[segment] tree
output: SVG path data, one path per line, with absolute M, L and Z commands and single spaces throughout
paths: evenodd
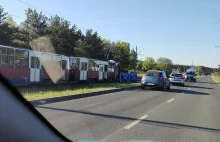
M 87 53 L 87 57 L 95 59 L 105 60 L 106 59 L 106 55 L 104 53 L 104 49 L 105 51 L 103 44 L 103 43 L 100 37 L 97 32 L 93 32 L 93 31 L 94 30 L 90 29 L 86 31 L 86 33 L 84 41 L 86 44 L 85 52 Z
M 196 66 L 196 70 L 198 74 L 202 74 L 203 71 L 203 67 L 201 66 Z
M 47 23 L 48 18 L 41 13 L 43 12 L 38 13 L 37 11 L 30 8 L 27 9 L 29 10 L 25 10 L 26 19 L 25 20 L 21 25 L 22 32 L 23 30 L 24 32 L 22 33 L 28 33 L 24 35 L 27 37 L 25 37 L 26 41 L 25 40 L 26 44 L 27 44 L 34 39 L 38 38 L 38 37 L 46 35 L 47 31 L 48 24 Z
M 5 10 L 4 9 L 0 4 L 0 25 L 4 24 L 7 17 L 7 13 L 3 11 Z
M 112 46 L 112 47 L 110 51 L 112 56 L 112 59 L 119 63 L 120 65 L 120 69 L 121 71 L 125 71 L 125 72 L 129 70 L 130 58 L 129 60 L 130 56 L 129 57 L 130 53 L 130 44 L 126 42 L 117 41 L 115 44 L 113 41 Z
M 163 57 L 160 57 L 157 61 L 157 63 L 156 68 L 161 70 L 165 70 L 167 73 L 171 73 L 172 71 L 172 67 L 173 63 L 171 59 Z
M 136 53 L 134 49 L 133 48 L 130 52 L 130 60 L 129 69 L 134 69 L 137 61 L 136 57 Z
M 82 35 L 81 36 L 81 31 L 76 29 L 78 28 L 74 24 L 71 28 L 70 22 L 56 15 L 57 16 L 52 17 L 49 19 L 50 23 L 47 31 L 49 35 L 51 41 L 56 53 L 61 54 L 63 54 L 69 56 L 75 55 L 75 49 L 77 42 Z
M 143 65 L 143 61 L 138 61 L 136 67 L 137 70 L 142 71 Z
M 147 57 L 143 62 L 142 70 L 145 71 L 150 70 L 155 68 L 155 60 L 151 57 Z
M 8 13 L 4 12 L 4 10 L 2 6 L 0 6 L 0 44 L 5 45 L 11 45 L 11 41 L 13 37 L 13 31 L 9 26 L 7 22 L 7 14 Z
M 112 42 L 109 40 L 105 39 L 101 39 L 103 47 L 103 51 L 104 57 L 106 60 L 111 59 L 112 55 L 110 51 L 112 47 Z

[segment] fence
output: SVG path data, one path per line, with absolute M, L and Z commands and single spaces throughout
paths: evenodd
M 121 73 L 120 76 L 120 82 L 129 83 L 133 83 L 137 82 L 137 73 Z

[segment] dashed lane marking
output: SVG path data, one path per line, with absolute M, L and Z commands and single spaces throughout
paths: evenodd
M 131 123 L 124 127 L 124 129 L 128 129 L 132 128 L 132 127 L 140 122 L 144 119 L 148 117 L 148 115 L 145 115 L 141 117 L 137 120 Z
M 167 103 L 169 103 L 173 101 L 175 99 L 173 98 L 167 101 Z

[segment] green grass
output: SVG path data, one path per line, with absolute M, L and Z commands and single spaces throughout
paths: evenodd
M 36 100 L 50 98 L 65 96 L 81 94 L 92 92 L 102 91 L 106 90 L 110 90 L 120 88 L 131 87 L 140 85 L 140 83 L 96 83 L 94 84 L 68 84 L 62 85 L 50 86 L 44 87 L 46 86 L 32 87 L 19 89 L 19 90 L 24 97 L 28 100 Z
M 217 83 L 220 83 L 220 76 L 217 76 L 213 75 L 211 76 L 213 80 L 217 81 Z
M 196 78 L 197 79 L 201 78 L 202 76 L 201 75 L 197 75 Z

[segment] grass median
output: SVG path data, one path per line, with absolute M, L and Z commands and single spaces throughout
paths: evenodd
M 136 86 L 140 86 L 140 83 L 96 83 L 92 84 L 70 84 L 51 86 L 46 86 L 32 87 L 19 89 L 19 90 L 24 97 L 28 100 L 36 100 L 50 98 L 65 96 L 81 94 L 92 92 L 102 91 L 106 90 L 110 90 L 120 88 L 132 87 Z
M 218 76 L 212 75 L 211 78 L 218 83 L 220 83 L 220 76 Z

